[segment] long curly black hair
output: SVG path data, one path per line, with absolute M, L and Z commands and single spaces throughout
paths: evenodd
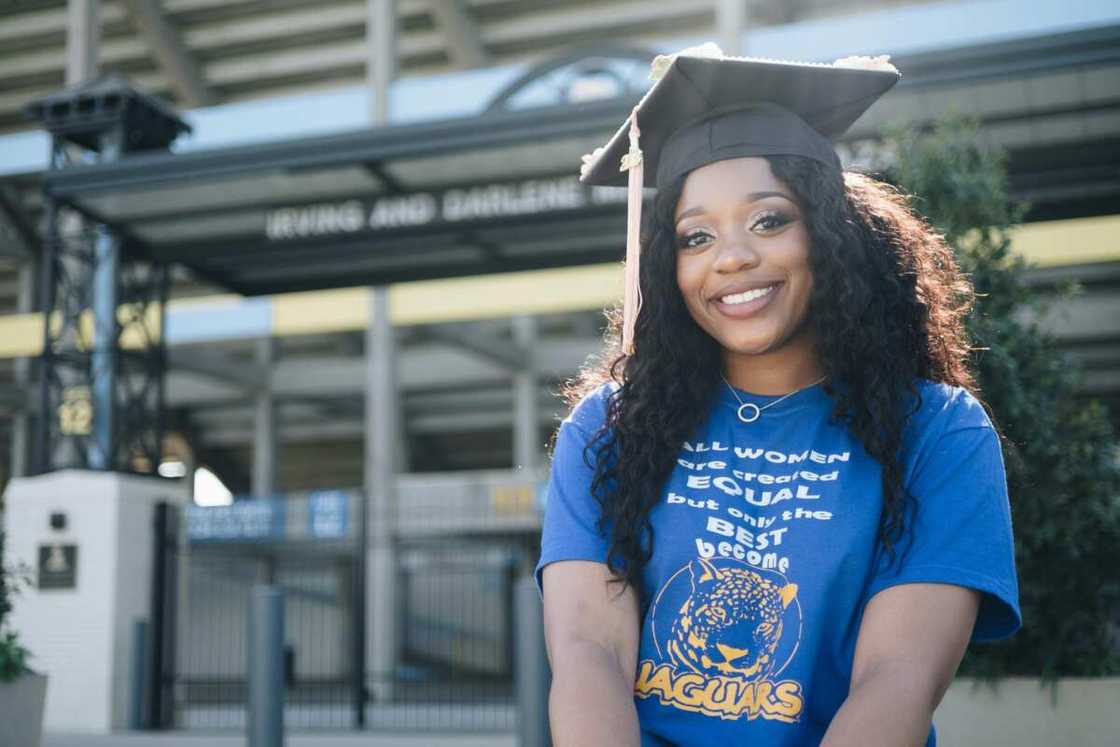
M 943 237 L 911 210 L 908 198 L 891 186 L 863 174 L 841 171 L 811 159 L 792 156 L 766 156 L 774 175 L 791 190 L 803 209 L 811 244 L 809 262 L 813 280 L 808 315 L 827 392 L 835 402 L 832 419 L 845 425 L 881 467 L 884 502 L 878 534 L 892 559 L 915 507 L 902 482 L 900 451 L 904 426 L 918 406 L 917 377 L 963 387 L 977 394 L 968 363 L 970 348 L 963 323 L 975 296 Z M 611 531 L 607 563 L 616 581 L 633 586 L 644 600 L 640 574 L 652 554 L 654 536 L 648 514 L 660 498 L 682 444 L 703 423 L 717 389 L 722 362 L 720 345 L 693 321 L 677 286 L 674 212 L 685 180 L 660 189 L 644 226 L 639 281 L 644 302 L 635 324 L 633 355 L 623 355 L 618 342 L 621 314 L 612 310 L 603 353 L 565 388 L 571 405 L 609 380 L 619 384 L 609 396 L 605 426 L 590 442 L 585 456 L 596 465 L 591 491 L 601 508 L 599 531 Z

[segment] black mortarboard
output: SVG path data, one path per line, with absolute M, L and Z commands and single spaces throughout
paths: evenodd
M 630 186 L 623 351 L 631 352 L 633 325 L 640 303 L 637 280 L 638 238 L 642 187 L 660 187 L 703 165 L 731 158 L 768 155 L 801 155 L 840 168 L 840 162 L 830 141 L 844 133 L 872 104 L 898 81 L 900 74 L 885 58 L 852 57 L 825 64 L 723 56 L 714 43 L 654 59 L 651 75 L 655 82 L 606 146 L 585 157 L 580 181 L 595 185 Z

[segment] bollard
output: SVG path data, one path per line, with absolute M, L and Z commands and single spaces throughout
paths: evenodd
M 257 585 L 252 588 L 248 636 L 248 747 L 282 747 L 284 740 L 283 716 L 284 698 L 284 635 L 283 626 L 284 604 L 282 591 L 275 586 Z
M 148 622 L 144 619 L 136 618 L 133 625 L 131 666 L 130 673 L 131 697 L 129 719 L 129 729 L 134 730 L 142 730 L 148 726 L 145 717 L 147 710 L 145 699 L 146 685 L 148 681 Z
M 551 740 L 548 713 L 548 701 L 551 676 L 544 639 L 542 602 L 532 576 L 523 576 L 515 582 L 514 594 L 516 634 L 515 682 L 518 701 L 518 747 L 549 747 Z

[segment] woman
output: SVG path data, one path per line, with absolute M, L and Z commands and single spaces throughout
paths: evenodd
M 653 179 L 631 181 L 632 208 L 641 185 L 658 187 L 636 280 L 622 324 L 623 349 L 577 384 L 578 402 L 557 436 L 538 570 L 553 679 L 549 710 L 556 745 L 933 745 L 931 718 L 970 641 L 1010 636 L 1020 625 L 1009 508 L 998 436 L 975 395 L 963 325 L 972 293 L 945 243 L 887 185 L 842 170 L 828 140 L 846 129 L 899 76 L 884 60 L 817 66 L 684 54 L 654 64 L 661 78 L 585 174 L 591 183 L 616 183 L 615 161 L 631 139 L 625 167 L 639 163 Z M 636 243 L 628 254 L 628 272 L 637 265 Z

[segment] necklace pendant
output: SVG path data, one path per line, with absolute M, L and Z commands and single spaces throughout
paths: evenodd
M 737 415 L 741 422 L 749 424 L 754 422 L 760 417 L 761 409 L 753 403 L 742 403 L 737 412 Z M 745 409 L 748 414 L 743 414 Z

